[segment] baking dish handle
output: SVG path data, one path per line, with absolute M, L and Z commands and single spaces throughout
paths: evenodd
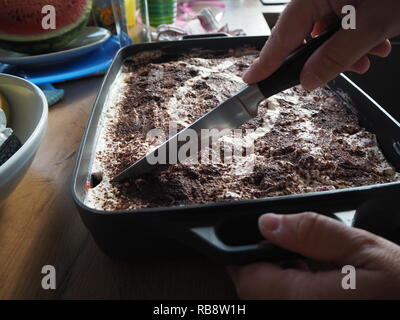
M 182 38 L 182 40 L 199 39 L 217 38 L 224 37 L 230 37 L 230 34 L 223 32 L 218 32 L 214 33 L 206 33 L 202 34 L 184 35 Z
M 207 226 L 205 227 L 195 227 L 190 229 L 191 235 L 196 238 L 195 244 L 196 242 L 199 249 L 208 255 L 214 255 L 215 260 L 228 265 L 235 265 L 246 264 L 258 261 L 279 261 L 296 259 L 302 257 L 295 253 L 278 247 L 266 241 L 254 244 L 235 246 L 224 243 L 219 237 L 214 226 Z

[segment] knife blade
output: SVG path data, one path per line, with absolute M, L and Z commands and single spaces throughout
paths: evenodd
M 253 85 L 248 85 L 236 94 L 207 113 L 192 124 L 173 136 L 149 153 L 125 169 L 110 181 L 113 182 L 121 182 L 130 177 L 137 177 L 162 167 L 171 163 L 170 159 L 172 153 L 177 154 L 179 148 L 185 143 L 190 131 L 194 131 L 199 136 L 202 129 L 236 129 L 251 119 L 257 116 L 258 104 L 265 99 L 284 90 L 288 89 L 300 83 L 300 74 L 303 67 L 310 56 L 338 30 L 338 26 L 330 31 L 309 41 L 285 60 L 278 70 L 274 72 L 271 76 Z M 165 163 L 155 162 L 155 159 L 160 159 L 160 153 Z

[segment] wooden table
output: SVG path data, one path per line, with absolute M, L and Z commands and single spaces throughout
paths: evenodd
M 227 299 L 236 297 L 234 288 L 223 267 L 215 265 L 208 261 L 184 262 L 164 261 L 157 263 L 131 263 L 113 260 L 100 251 L 81 221 L 70 195 L 70 180 L 81 138 L 93 103 L 102 81 L 102 77 L 67 82 L 59 86 L 66 91 L 65 100 L 50 108 L 48 129 L 43 142 L 32 165 L 24 179 L 0 208 L 0 299 L 175 299 Z M 269 29 L 262 15 L 262 7 L 258 0 L 229 0 L 227 4 L 226 20 L 230 23 L 231 28 L 242 28 L 250 35 L 269 34 Z M 41 270 L 44 265 L 53 265 L 56 269 L 56 290 L 43 290 L 41 285 L 42 277 Z

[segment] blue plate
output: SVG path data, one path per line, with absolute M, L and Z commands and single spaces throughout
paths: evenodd
M 0 72 L 10 74 L 24 78 L 38 85 L 49 83 L 56 83 L 87 76 L 97 73 L 105 72 L 110 65 L 115 55 L 120 48 L 118 37 L 112 36 L 98 49 L 81 57 L 66 63 L 59 65 L 49 66 L 45 68 L 34 70 L 25 70 L 20 67 L 8 65 L 0 65 Z

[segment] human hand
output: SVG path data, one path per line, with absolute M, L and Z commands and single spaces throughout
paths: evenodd
M 389 241 L 363 230 L 349 227 L 336 220 L 313 213 L 301 213 L 303 214 L 283 215 L 267 214 L 262 216 L 259 221 L 259 228 L 264 237 L 273 244 L 300 254 L 307 258 L 330 264 L 330 269 L 322 268 L 318 270 L 311 270 L 303 260 L 297 262 L 297 267 L 285 268 L 273 263 L 262 262 L 242 267 L 231 267 L 229 270 L 236 287 L 239 297 L 243 299 L 373 299 L 394 298 L 400 299 L 400 247 Z M 354 266 L 356 273 L 356 289 L 350 289 L 346 290 L 342 288 L 342 280 L 346 274 L 341 274 L 341 268 L 346 265 Z
M 330 24 L 341 16 L 341 10 L 344 5 L 353 5 L 356 9 L 356 30 L 346 30 L 340 29 L 310 57 L 301 72 L 300 81 L 305 89 L 312 90 L 325 84 L 343 71 L 353 71 L 361 74 L 366 72 L 370 66 L 370 61 L 366 55 L 370 54 L 382 57 L 388 56 L 391 50 L 390 42 L 386 39 L 400 34 L 400 20 L 398 16 L 400 9 L 400 0 L 292 0 L 282 13 L 269 39 L 264 46 L 259 56 L 242 77 L 246 83 L 253 83 L 263 80 L 273 73 L 295 49 L 301 45 L 309 34 L 315 36 L 322 33 L 329 28 Z

